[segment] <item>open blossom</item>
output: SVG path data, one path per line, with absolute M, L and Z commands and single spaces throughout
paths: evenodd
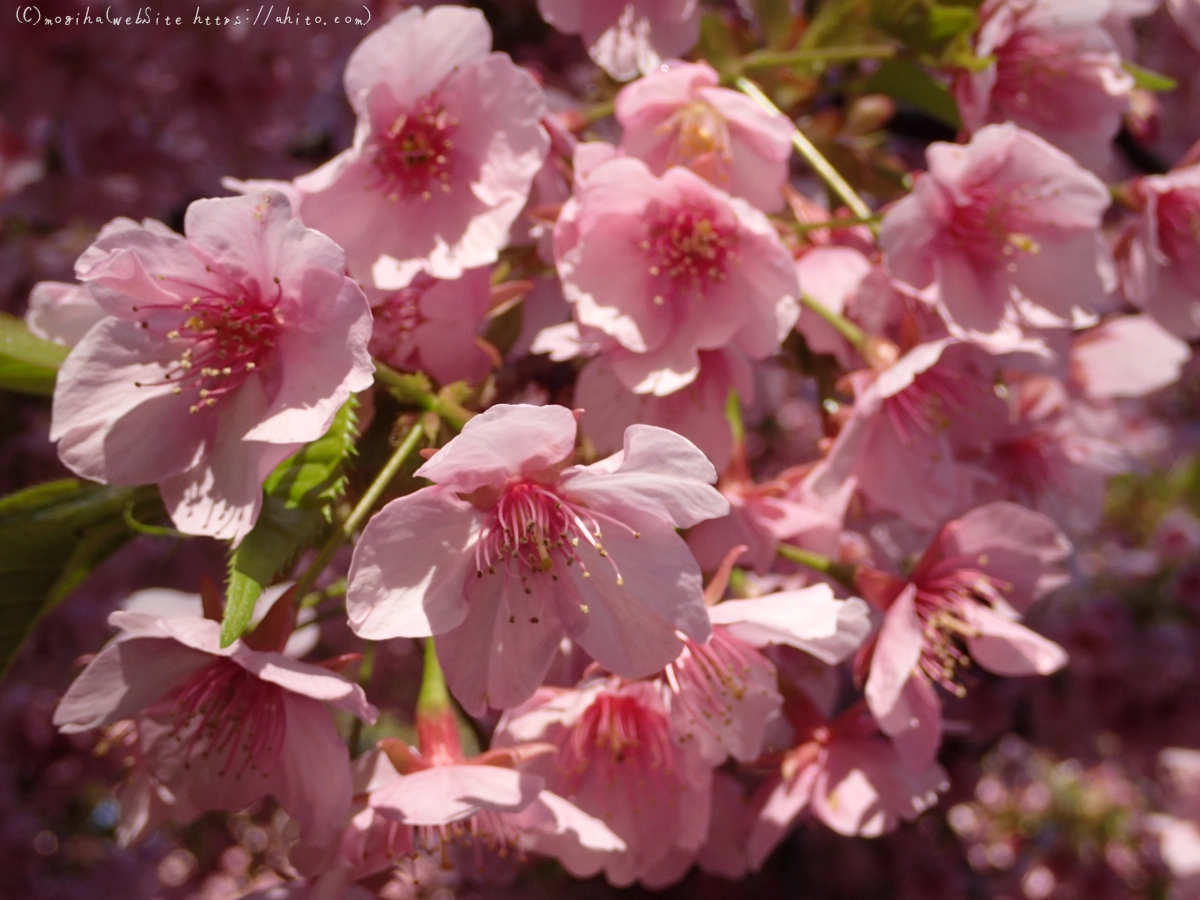
M 718 74 L 710 65 L 673 61 L 622 89 L 617 97 L 615 115 L 624 129 L 620 147 L 624 154 L 642 159 L 656 176 L 673 166 L 687 167 L 730 194 L 742 198 L 766 212 L 779 211 L 784 203 L 780 188 L 787 179 L 793 126 L 784 116 L 769 113 L 743 93 L 720 87 Z
M 574 315 L 581 328 L 601 331 L 620 346 L 606 354 L 610 367 L 624 385 L 637 393 L 670 394 L 695 381 L 700 369 L 699 351 L 733 347 L 754 361 L 774 353 L 798 317 L 796 277 L 792 257 L 765 216 L 744 201 L 727 195 L 686 168 L 673 167 L 657 178 L 639 159 L 617 158 L 600 163 L 578 182 L 574 198 L 566 204 L 555 228 L 555 252 L 566 299 L 574 305 Z
M 1034 132 L 1092 169 L 1105 164 L 1112 139 L 1117 135 L 1134 81 L 1122 67 L 1119 53 L 1103 22 L 1111 5 L 1105 0 L 1081 3 L 1070 0 L 990 0 L 981 11 L 983 22 L 976 44 L 976 56 L 995 60 L 984 69 L 961 72 L 954 88 L 966 128 L 973 132 L 987 124 L 1008 121 Z
M 994 363 L 991 356 L 974 345 L 949 338 L 916 345 L 891 366 L 878 373 L 861 372 L 853 378 L 859 388 L 854 407 L 825 458 L 816 466 L 807 482 L 814 496 L 831 500 L 843 491 L 846 480 L 854 478 L 859 492 L 880 508 L 891 511 L 919 528 L 931 529 L 968 504 L 977 471 L 956 457 L 954 439 L 958 432 L 978 430 L 995 416 L 1004 414 L 1004 403 L 993 393 Z
M 1143 203 L 1141 216 L 1122 242 L 1118 256 L 1124 290 L 1128 299 L 1177 336 L 1189 340 L 1200 338 L 1200 165 L 1193 165 L 1164 175 L 1141 178 L 1136 183 L 1136 193 Z
M 392 502 L 370 521 L 355 552 L 349 575 L 347 605 L 351 626 L 361 636 L 375 639 L 434 635 L 450 688 L 469 711 L 512 707 L 528 698 L 540 684 L 565 634 L 572 638 L 608 670 L 630 678 L 649 676 L 675 658 L 683 646 L 675 630 L 696 641 L 710 635 L 698 567 L 674 529 L 725 513 L 729 506 L 710 485 L 717 477 L 710 463 L 686 439 L 660 428 L 633 425 L 626 432 L 624 450 L 590 466 L 571 466 L 576 434 L 575 416 L 565 408 L 499 404 L 467 423 L 462 432 L 416 472 L 436 484 Z
M 560 32 L 580 35 L 592 59 L 616 79 L 624 81 L 634 78 L 641 72 L 649 72 L 664 58 L 682 56 L 694 46 L 699 36 L 700 9 L 698 0 L 538 0 L 538 7 L 544 18 Z
M 544 741 L 556 745 L 557 753 L 534 760 L 530 769 L 544 776 L 549 789 L 605 824 L 626 844 L 625 851 L 600 853 L 580 848 L 554 854 L 575 877 L 589 877 L 602 870 L 613 885 L 624 886 L 653 875 L 657 866 L 676 850 L 695 851 L 704 841 L 708 828 L 712 765 L 675 737 L 663 690 L 657 681 L 628 682 L 610 678 L 593 681 L 576 690 L 542 690 L 523 706 L 506 713 L 497 729 L 493 745 L 502 747 L 521 742 Z
M 369 346 L 372 356 L 399 370 L 424 372 L 442 385 L 461 380 L 477 384 L 490 372 L 492 361 L 476 334 L 491 305 L 490 270 L 482 268 L 468 271 L 456 280 L 437 280 L 421 272 L 405 287 L 392 291 L 369 291 L 374 317 L 374 326 Z
M 803 698 L 799 699 L 807 714 L 798 731 L 799 743 L 785 755 L 778 774 L 765 781 L 754 798 L 749 837 L 744 841 L 750 867 L 758 870 L 806 810 L 836 832 L 850 836 L 875 837 L 896 827 L 901 820 L 911 820 L 936 803 L 938 793 L 948 787 L 946 772 L 932 760 L 919 768 L 910 768 L 860 704 L 850 709 L 833 721 L 828 721 Z M 792 711 L 791 719 L 803 718 Z
M 158 484 L 176 528 L 187 533 L 239 540 L 253 527 L 262 503 L 261 483 L 273 468 L 302 445 L 321 436 L 351 392 L 370 387 L 373 368 L 369 359 L 370 311 L 361 289 L 344 274 L 345 256 L 336 243 L 296 221 L 283 194 L 268 191 L 243 197 L 197 201 L 187 208 L 184 237 L 153 221 L 114 220 L 76 263 L 76 274 L 107 314 L 80 341 L 61 368 L 55 390 L 51 433 L 63 462 L 80 476 L 111 484 Z
M 239 810 L 265 796 L 273 796 L 300 825 L 306 841 L 318 844 L 332 839 L 350 807 L 351 775 L 347 750 L 324 703 L 335 706 L 371 722 L 377 715 L 358 686 L 326 668 L 306 664 L 279 653 L 287 636 L 276 627 L 261 628 L 225 648 L 220 648 L 220 623 L 196 616 L 161 616 L 137 612 L 114 612 L 108 620 L 122 632 L 94 658 L 67 691 L 53 719 L 63 732 L 80 732 L 132 719 L 137 739 L 133 780 L 141 785 L 142 805 L 127 812 L 151 819 L 168 815 L 183 824 L 205 810 Z
M 546 112 L 543 94 L 533 78 L 503 53 L 490 53 L 491 33 L 481 11 L 442 5 L 430 10 L 408 9 L 366 38 L 348 59 L 344 79 L 347 96 L 359 119 L 353 146 L 317 170 L 295 180 L 302 197 L 299 216 L 347 248 L 350 274 L 385 291 L 404 287 L 421 270 L 441 279 L 457 279 L 464 271 L 495 262 L 546 155 L 550 140 L 539 122 Z
M 834 666 L 849 656 L 860 644 L 871 627 L 866 605 L 859 599 L 835 600 L 829 586 L 823 584 L 797 590 L 776 592 L 756 599 L 727 600 L 708 608 L 714 631 L 708 642 L 686 641 L 683 653 L 665 670 L 663 679 L 668 688 L 673 726 L 679 739 L 694 743 L 695 751 L 716 766 L 731 757 L 743 762 L 753 761 L 762 753 L 767 726 L 782 707 L 775 666 L 759 650 L 770 645 L 794 646 Z
M 880 229 L 880 243 L 891 273 L 919 289 L 936 284 L 939 309 L 958 331 L 992 335 L 1006 325 L 1068 325 L 1091 312 L 1108 291 L 1113 275 L 1111 262 L 1097 232 L 1111 198 L 1104 184 L 1066 155 L 1038 137 L 1011 124 L 982 127 L 966 146 L 934 142 L 927 150 L 928 172 L 918 180 L 912 193 L 891 207 Z
M 475 843 L 503 852 L 511 848 L 554 855 L 560 852 L 620 852 L 626 845 L 605 824 L 549 790 L 543 777 L 525 769 L 527 760 L 556 749 L 551 745 L 518 745 L 490 750 L 476 757 L 464 758 L 460 752 L 452 758 L 438 759 L 434 752 L 418 753 L 396 739 L 384 739 L 379 746 L 396 774 L 377 776 L 365 804 L 375 815 L 378 827 L 395 821 L 411 831 L 412 850 L 441 854 L 445 859 L 457 847 L 469 851 Z
M 941 711 L 934 684 L 962 695 L 961 671 L 973 661 L 992 673 L 1008 676 L 1051 674 L 1068 660 L 1062 648 L 1019 623 L 1020 617 L 1036 599 L 1069 580 L 1061 566 L 1072 547 L 1050 519 L 1010 503 L 992 503 L 945 525 L 904 580 L 873 571 L 859 574 L 858 585 L 867 600 L 885 611 L 884 622 L 872 648 L 865 692 L 867 704 L 884 732 L 892 736 L 902 757 L 916 769 L 934 760 L 941 737 Z

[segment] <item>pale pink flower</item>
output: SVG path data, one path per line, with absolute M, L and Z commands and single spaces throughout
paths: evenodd
M 919 178 L 912 193 L 892 207 L 881 226 L 880 241 L 888 268 L 899 278 L 920 289 L 936 284 L 939 309 L 960 332 L 993 334 L 1006 325 L 1035 323 L 1066 325 L 1084 317 L 1106 296 L 1112 275 L 1111 262 L 1097 232 L 1111 198 L 1104 184 L 1066 155 L 1034 135 L 1009 123 L 982 128 L 966 146 L 934 142 L 927 150 L 929 172 Z
M 490 52 L 491 32 L 481 11 L 444 5 L 430 10 L 409 8 L 366 38 L 348 59 L 344 79 L 347 96 L 359 119 L 353 146 L 317 170 L 295 180 L 303 198 L 298 212 L 305 222 L 347 247 L 350 274 L 385 291 L 405 287 L 420 270 L 440 279 L 457 279 L 467 270 L 495 262 L 546 155 L 550 140 L 539 122 L 546 113 L 544 95 L 534 80 L 505 54 Z
M 266 191 L 255 196 L 197 201 L 187 208 L 184 237 L 149 219 L 141 225 L 121 218 L 107 225 L 76 265 L 77 275 L 108 315 L 88 332 L 61 367 L 55 392 L 51 433 L 64 463 L 80 476 L 112 484 L 158 484 L 172 519 L 181 531 L 238 541 L 254 526 L 262 501 L 261 483 L 274 467 L 303 444 L 321 437 L 350 393 L 370 387 L 373 369 L 367 350 L 371 313 L 361 289 L 344 274 L 344 253 L 335 243 L 294 219 L 284 196 Z
M 449 686 L 468 710 L 510 707 L 522 702 L 540 685 L 564 635 L 568 635 L 608 670 L 632 679 L 654 673 L 676 657 L 683 646 L 675 630 L 696 641 L 710 634 L 698 567 L 674 529 L 725 513 L 729 506 L 710 485 L 717 477 L 711 465 L 689 441 L 664 429 L 635 424 L 626 431 L 624 450 L 590 466 L 571 466 L 576 434 L 575 417 L 566 408 L 498 405 L 471 420 L 457 436 L 416 472 L 436 484 L 391 502 L 368 523 L 350 566 L 347 606 L 352 628 L 361 636 L 373 639 L 435 635 Z
M 1046 515 L 1071 533 L 1088 533 L 1096 527 L 1103 512 L 1108 480 L 1114 475 L 1130 469 L 1131 457 L 1119 445 L 1091 431 L 1087 424 L 1087 404 L 1069 395 L 1059 381 L 1046 376 L 1029 376 L 1008 385 L 1009 415 L 997 419 L 985 442 L 963 456 L 988 475 L 975 481 L 975 503 L 1009 500 Z M 1138 365 L 1125 363 L 1126 354 L 1105 354 L 1102 366 L 1111 369 L 1114 378 Z M 1102 341 L 1097 351 L 1104 354 L 1106 342 Z M 1126 389 L 1135 388 L 1132 380 Z
M 870 655 L 870 672 L 865 689 L 867 705 L 885 733 L 892 736 L 902 757 L 917 769 L 934 760 L 941 738 L 941 711 L 934 684 L 961 696 L 960 671 L 972 661 L 997 675 L 1014 676 L 1052 673 L 1067 663 L 1062 648 L 1020 624 L 1020 617 L 1036 599 L 1068 582 L 1062 564 L 1072 547 L 1050 519 L 1010 503 L 992 503 L 945 525 L 903 581 L 876 571 L 860 572 L 858 585 L 866 600 L 887 611 Z
M 38 282 L 31 291 L 25 322 L 30 331 L 37 336 L 68 347 L 73 347 L 80 342 L 89 329 L 108 315 L 86 288 L 79 285 L 56 282 Z
M 954 439 L 959 432 L 974 432 L 1007 410 L 993 390 L 995 366 L 991 356 L 976 346 L 950 338 L 917 345 L 888 368 L 877 374 L 864 372 L 854 379 L 860 388 L 851 412 L 824 460 L 815 467 L 808 481 L 813 496 L 830 500 L 839 495 L 848 479 L 854 479 L 859 492 L 880 508 L 895 513 L 919 528 L 932 529 L 968 504 L 978 470 L 956 457 Z
M 467 271 L 457 280 L 437 280 L 421 272 L 409 285 L 394 291 L 368 290 L 374 316 L 374 326 L 369 346 L 372 356 L 401 371 L 424 372 L 443 385 L 462 380 L 475 384 L 483 380 L 492 367 L 492 359 L 482 345 L 478 333 L 491 306 L 490 269 L 483 268 Z
M 580 35 L 592 59 L 617 80 L 627 81 L 656 67 L 662 59 L 681 56 L 694 46 L 699 36 L 700 10 L 698 0 L 538 0 L 539 9 L 545 20 L 561 32 Z
M 272 795 L 301 826 L 306 840 L 316 844 L 333 839 L 350 806 L 351 779 L 348 752 L 324 704 L 331 704 L 372 723 L 377 714 L 358 686 L 326 668 L 305 664 L 276 651 L 282 640 L 261 647 L 257 631 L 225 648 L 220 647 L 220 623 L 205 618 L 185 616 L 164 617 L 134 612 L 114 612 L 108 620 L 122 632 L 93 659 L 68 690 L 55 712 L 54 723 L 67 733 L 80 732 L 133 719 L 138 743 L 134 779 L 143 781 L 143 796 L 160 808 L 140 811 L 145 821 L 166 813 L 183 825 L 204 810 L 239 810 L 263 797 Z
M 757 791 L 746 847 L 750 868 L 759 869 L 806 809 L 840 835 L 874 837 L 896 828 L 900 820 L 911 820 L 936 803 L 938 794 L 949 786 L 945 771 L 934 762 L 911 769 L 861 706 L 855 706 L 830 723 L 814 709 L 809 710 L 811 721 L 801 732 L 801 742 L 785 756 L 778 775 L 772 777 Z
M 696 380 L 700 366 L 698 351 L 733 347 L 753 361 L 774 354 L 798 317 L 796 277 L 791 255 L 766 217 L 741 199 L 730 197 L 689 170 L 675 167 L 656 178 L 639 159 L 617 158 L 599 164 L 578 182 L 574 198 L 566 204 L 555 228 L 555 250 L 566 299 L 573 304 L 578 325 L 603 332 L 620 346 L 606 353 L 610 367 L 625 386 L 638 393 L 671 394 Z
M 767 112 L 745 94 L 718 86 L 719 75 L 710 65 L 672 61 L 623 88 L 617 96 L 615 114 L 624 131 L 620 145 L 622 153 L 642 159 L 656 176 L 673 166 L 685 166 L 730 194 L 742 198 L 766 212 L 783 209 L 782 185 L 787 181 L 793 126 L 785 117 Z
M 546 779 L 526 769 L 526 761 L 541 753 L 554 751 L 553 745 L 517 745 L 494 749 L 476 757 L 430 763 L 427 758 L 410 750 L 392 751 L 398 741 L 389 738 L 380 744 L 393 754 L 393 765 L 402 756 L 408 762 L 393 779 L 381 778 L 367 797 L 367 807 L 386 822 L 397 822 L 411 829 L 413 850 L 446 855 L 455 845 L 468 849 L 475 843 L 505 852 L 508 848 L 550 855 L 621 852 L 626 844 L 602 822 L 546 788 Z
M 1136 183 L 1136 194 L 1143 203 L 1142 213 L 1119 246 L 1118 255 L 1124 291 L 1129 300 L 1177 336 L 1190 341 L 1200 337 L 1200 165 L 1193 165 L 1164 175 L 1141 178 Z
M 579 425 L 599 453 L 615 452 L 622 446 L 624 431 L 630 425 L 640 423 L 667 428 L 687 438 L 705 454 L 718 471 L 724 471 L 733 454 L 733 437 L 724 409 L 732 388 L 743 402 L 753 401 L 755 385 L 750 363 L 736 349 L 699 351 L 699 371 L 694 381 L 682 389 L 666 396 L 635 393 L 622 384 L 603 353 L 579 371 L 573 402 L 582 409 Z
M 730 757 L 746 763 L 758 758 L 763 749 L 767 727 L 782 707 L 775 667 L 758 649 L 774 645 L 793 646 L 833 666 L 848 657 L 861 643 L 871 626 L 866 606 L 860 599 L 835 600 L 829 586 L 823 584 L 792 591 L 782 591 L 753 599 L 724 601 L 708 608 L 714 632 L 705 644 L 687 640 L 682 654 L 664 670 L 663 680 L 668 687 L 673 728 L 679 739 L 694 743 L 694 750 L 716 767 Z
M 977 57 L 995 59 L 991 65 L 980 70 L 963 70 L 953 87 L 966 129 L 972 133 L 989 124 L 1009 121 L 1038 135 L 1093 169 L 1103 166 L 1110 156 L 1110 144 L 1119 129 L 1134 81 L 1122 67 L 1119 53 L 1103 22 L 1110 9 L 1108 0 L 989 0 L 981 10 L 983 22 L 975 47 Z
M 613 885 L 624 886 L 643 878 L 675 850 L 693 851 L 703 843 L 708 829 L 712 766 L 675 737 L 664 693 L 658 681 L 627 682 L 610 678 L 594 681 L 578 690 L 543 690 L 522 707 L 506 712 L 497 729 L 493 745 L 503 747 L 519 742 L 546 741 L 557 745 L 557 754 L 532 761 L 531 769 L 545 776 L 548 788 L 605 824 L 627 845 L 624 851 L 603 853 L 565 848 L 554 854 L 575 877 L 589 877 L 602 870 Z

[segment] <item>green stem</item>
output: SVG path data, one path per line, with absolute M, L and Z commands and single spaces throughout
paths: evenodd
M 581 110 L 581 115 L 585 125 L 590 125 L 614 115 L 615 111 L 615 99 L 601 102 Z
M 334 530 L 313 561 L 296 582 L 296 597 L 303 598 L 309 593 L 318 578 L 341 547 L 365 521 L 377 501 L 416 447 L 424 434 L 424 427 L 419 421 L 413 427 L 368 488 L 350 514 Z
M 862 220 L 872 218 L 872 211 L 845 180 L 804 134 L 793 124 L 792 142 L 797 151 L 817 174 L 851 211 Z M 739 76 L 736 80 L 737 87 L 770 113 L 782 116 L 782 112 L 754 82 L 743 76 Z
M 777 553 L 781 557 L 819 572 L 832 578 L 851 590 L 856 590 L 856 567 L 850 564 L 837 561 L 825 556 L 788 544 L 781 543 L 778 547 Z
M 860 328 L 848 319 L 825 306 L 810 295 L 804 293 L 800 294 L 800 303 L 806 308 L 814 312 L 822 318 L 862 354 L 866 351 L 868 337 Z
M 850 228 L 862 225 L 873 227 L 879 224 L 883 217 L 877 214 L 865 218 L 854 216 L 835 217 L 825 221 L 815 222 L 793 222 L 789 223 L 794 232 L 801 236 L 826 229 L 831 230 Z
M 847 62 L 862 59 L 881 59 L 895 56 L 897 48 L 885 46 L 850 45 L 839 47 L 826 47 L 779 51 L 761 50 L 747 55 L 741 62 L 741 69 L 746 70 L 783 66 L 794 66 L 800 64 L 814 62 Z
M 377 381 L 387 386 L 392 394 L 402 402 L 409 403 L 436 414 L 456 430 L 460 430 L 474 414 L 456 402 L 439 394 L 435 394 L 420 385 L 421 379 L 398 372 L 380 361 L 375 359 L 375 377 Z

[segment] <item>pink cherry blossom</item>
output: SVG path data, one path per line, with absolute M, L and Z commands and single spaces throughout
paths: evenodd
M 577 690 L 552 691 L 546 688 L 523 706 L 506 713 L 497 729 L 495 744 L 502 747 L 516 742 L 545 741 L 557 745 L 557 754 L 534 761 L 533 770 L 545 776 L 548 788 L 607 825 L 627 845 L 623 852 L 560 851 L 555 855 L 573 876 L 588 877 L 602 870 L 613 885 L 625 886 L 645 877 L 676 850 L 695 851 L 707 835 L 712 765 L 676 739 L 662 690 L 656 682 L 627 682 L 611 678 L 594 681 Z
M 430 10 L 408 9 L 366 38 L 349 58 L 344 77 L 347 96 L 359 119 L 353 146 L 317 170 L 295 180 L 303 196 L 299 216 L 347 248 L 350 274 L 385 291 L 403 288 L 421 270 L 439 279 L 457 279 L 467 270 L 495 262 L 546 155 L 550 141 L 539 122 L 546 112 L 543 93 L 534 80 L 502 53 L 490 53 L 491 33 L 481 11 L 444 5 Z
M 979 58 L 993 58 L 993 64 L 980 70 L 964 70 L 955 83 L 955 93 L 966 128 L 973 133 L 988 124 L 1009 121 L 1045 139 L 1092 169 L 1105 165 L 1133 86 L 1133 78 L 1123 70 L 1116 46 L 1102 23 L 1109 10 L 1108 0 L 989 0 L 981 10 L 983 22 L 974 50 Z
M 544 18 L 560 32 L 580 35 L 592 59 L 616 79 L 624 81 L 655 68 L 662 59 L 683 55 L 694 46 L 699 36 L 700 10 L 698 0 L 538 0 L 538 7 Z
M 25 318 L 27 327 L 37 336 L 71 348 L 79 343 L 90 328 L 108 315 L 85 288 L 79 285 L 56 282 L 40 282 L 34 286 L 29 299 L 29 305 Z
M 916 769 L 933 761 L 941 739 L 941 711 L 933 684 L 961 696 L 960 672 L 972 660 L 994 674 L 1009 676 L 1053 673 L 1068 661 L 1062 648 L 1018 623 L 1021 616 L 1036 599 L 1069 580 L 1061 565 L 1072 547 L 1050 519 L 1010 503 L 992 503 L 947 524 L 922 555 L 905 581 L 876 573 L 858 578 L 864 598 L 887 611 L 873 648 L 865 693 L 867 704 L 884 731 L 895 739 L 901 756 Z
M 513 707 L 528 698 L 542 681 L 565 633 L 609 670 L 631 679 L 657 672 L 683 649 L 676 631 L 703 642 L 710 633 L 696 563 L 674 530 L 726 512 L 729 506 L 711 486 L 717 474 L 689 441 L 664 429 L 635 424 L 626 431 L 624 450 L 590 466 L 571 466 L 576 434 L 575 418 L 566 408 L 498 405 L 471 420 L 457 436 L 416 472 L 436 484 L 392 502 L 368 523 L 350 566 L 347 606 L 352 628 L 363 638 L 435 635 L 450 688 L 469 711 Z
M 674 732 L 694 745 L 694 750 L 716 767 L 729 757 L 749 763 L 762 753 L 767 725 L 782 707 L 775 667 L 758 649 L 772 645 L 792 646 L 816 656 L 832 666 L 842 661 L 857 648 L 870 628 L 865 604 L 860 600 L 835 600 L 828 585 L 816 585 L 805 589 L 778 592 L 754 599 L 724 601 L 708 608 L 714 634 L 705 644 L 689 640 L 680 656 L 666 668 L 663 678 L 668 688 Z
M 910 768 L 864 710 L 857 705 L 829 723 L 814 709 L 809 710 L 812 722 L 804 731 L 801 742 L 785 756 L 779 775 L 771 777 L 758 791 L 746 850 L 751 869 L 759 869 L 806 809 L 840 835 L 873 837 L 895 828 L 901 820 L 911 820 L 936 803 L 938 793 L 949 787 L 945 771 L 933 761 L 920 768 Z
M 58 372 L 51 433 L 64 463 L 78 475 L 111 484 L 159 484 L 170 516 L 181 531 L 239 541 L 253 526 L 262 502 L 261 482 L 280 461 L 323 433 L 351 392 L 370 387 L 373 369 L 367 351 L 371 313 L 361 289 L 344 274 L 344 253 L 330 239 L 299 224 L 282 194 L 266 192 L 253 196 L 197 201 L 187 208 L 184 237 L 149 219 L 142 225 L 119 219 L 109 224 L 77 262 L 77 275 L 107 314 L 78 344 Z
M 545 778 L 517 767 L 511 760 L 521 760 L 521 746 L 495 750 L 471 759 L 437 765 L 424 764 L 374 788 L 366 804 L 385 821 L 395 821 L 413 829 L 413 849 L 445 854 L 453 845 L 478 843 L 498 849 L 511 848 L 550 855 L 588 853 L 604 854 L 623 851 L 626 845 L 605 824 L 544 787 Z
M 368 291 L 374 314 L 374 326 L 369 347 L 372 355 L 399 370 L 424 372 L 442 385 L 461 380 L 479 383 L 491 369 L 492 360 L 481 344 L 477 333 L 490 307 L 490 269 L 469 270 L 458 280 L 438 281 L 423 273 L 418 274 L 408 286 L 394 291 Z
M 1137 222 L 1129 230 L 1119 250 L 1120 269 L 1124 290 L 1129 300 L 1178 337 L 1191 341 L 1200 336 L 1200 165 L 1194 165 L 1160 176 L 1145 177 L 1136 182 L 1136 193 L 1144 206 Z
M 1088 403 L 1068 395 L 1061 382 L 1047 376 L 1028 376 L 1008 385 L 1009 415 L 997 420 L 987 439 L 979 447 L 963 454 L 964 459 L 988 474 L 975 482 L 974 498 L 977 503 L 1006 500 L 1019 503 L 1049 517 L 1073 534 L 1092 532 L 1102 515 L 1109 478 L 1131 467 L 1131 458 L 1122 448 L 1089 426 Z M 1108 378 L 1122 374 L 1106 354 L 1104 366 L 1112 370 Z M 1104 342 L 1101 334 L 1099 352 L 1104 353 Z M 1123 389 L 1135 388 L 1131 379 Z
M 1070 158 L 1038 137 L 1011 124 L 982 127 L 967 146 L 934 143 L 927 150 L 929 171 L 917 181 L 914 191 L 891 208 L 880 229 L 880 244 L 891 273 L 919 289 L 936 284 L 939 309 L 958 331 L 992 335 L 1006 325 L 1019 327 L 1032 320 L 1042 324 L 1069 324 L 1092 311 L 1106 295 L 1113 275 L 1110 258 L 1099 242 L 1098 228 L 1111 199 L 1105 185 Z
M 831 499 L 843 492 L 846 479 L 855 478 L 859 492 L 880 507 L 899 515 L 919 528 L 932 529 L 968 504 L 977 471 L 956 456 L 953 439 L 958 431 L 972 431 L 1004 411 L 1004 403 L 993 393 L 994 360 L 975 345 L 944 339 L 918 345 L 876 376 L 866 372 L 856 380 L 862 387 L 848 418 L 823 461 L 815 467 L 808 481 L 814 496 Z
M 791 256 L 764 215 L 740 199 L 732 198 L 687 169 L 674 167 L 658 178 L 639 160 L 619 157 L 599 164 L 577 183 L 575 196 L 564 208 L 556 226 L 555 245 L 559 273 L 579 326 L 603 332 L 620 346 L 606 354 L 612 370 L 627 388 L 637 393 L 670 394 L 693 382 L 700 371 L 699 351 L 733 347 L 752 360 L 762 359 L 776 351 L 798 317 L 796 278 Z
M 695 380 L 682 389 L 666 396 L 634 393 L 622 384 L 603 354 L 582 368 L 577 381 L 574 402 L 581 408 L 580 427 L 600 453 L 614 452 L 621 447 L 625 429 L 633 424 L 642 423 L 670 429 L 687 438 L 706 455 L 718 471 L 724 471 L 733 453 L 733 437 L 724 409 L 732 388 L 744 402 L 753 400 L 755 387 L 750 363 L 735 349 L 698 351 L 699 370 Z
M 302 663 L 271 649 L 252 649 L 256 633 L 221 649 L 219 622 L 192 616 L 163 617 L 145 613 L 115 611 L 108 620 L 122 632 L 93 659 L 68 690 L 55 712 L 54 721 L 65 733 L 81 732 L 132 718 L 138 742 L 133 780 L 144 805 L 134 805 L 128 813 L 151 825 L 155 816 L 169 815 L 183 825 L 204 810 L 238 810 L 270 794 L 301 824 L 306 840 L 319 844 L 333 838 L 349 807 L 351 782 L 348 753 L 326 708 L 326 702 L 373 723 L 377 714 L 358 686 L 327 669 Z
M 766 212 L 776 212 L 784 206 L 780 188 L 787 179 L 793 124 L 782 116 L 770 114 L 743 93 L 719 87 L 719 75 L 710 65 L 672 61 L 622 89 L 616 99 L 616 119 L 625 128 L 620 145 L 622 153 L 643 160 L 655 175 L 661 175 L 672 166 L 685 166 L 730 194 L 742 198 Z

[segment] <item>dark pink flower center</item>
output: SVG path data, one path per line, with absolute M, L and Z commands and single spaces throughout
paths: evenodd
M 641 244 L 649 262 L 649 271 L 652 276 L 669 279 L 675 290 L 690 290 L 701 293 L 711 286 L 724 280 L 737 253 L 738 239 L 736 223 L 721 216 L 712 204 L 705 201 L 697 201 L 669 207 L 652 204 L 648 210 L 645 237 Z M 662 297 L 655 297 L 655 303 L 665 302 Z
M 665 710 L 649 706 L 639 698 L 605 691 L 600 693 L 561 740 L 556 760 L 558 768 L 571 786 L 570 792 L 574 793 L 585 776 L 599 779 L 599 783 L 614 786 L 620 784 L 627 793 L 635 809 L 641 801 L 653 805 L 658 799 L 683 790 L 683 782 L 676 768 L 675 750 L 671 740 L 670 720 Z
M 199 398 L 190 408 L 193 413 L 215 405 L 219 399 L 237 390 L 251 374 L 262 370 L 270 360 L 281 325 L 274 312 L 282 293 L 277 278 L 275 297 L 265 297 L 256 286 L 248 287 L 235 278 L 209 265 L 208 271 L 228 284 L 220 288 L 206 287 L 167 276 L 160 280 L 180 284 L 197 292 L 180 307 L 154 304 L 133 308 L 135 312 L 166 309 L 183 312 L 182 320 L 164 336 L 178 351 L 178 357 L 166 370 L 162 384 L 175 384 L 175 394 L 196 390 Z M 144 320 L 140 326 L 149 327 Z
M 883 408 L 895 432 L 906 445 L 921 437 L 930 437 L 948 429 L 955 414 L 966 406 L 965 390 L 956 372 L 944 366 L 935 366 L 917 374 L 909 386 L 884 400 Z
M 477 573 L 479 577 L 502 570 L 507 573 L 513 570 L 519 575 L 526 593 L 533 593 L 527 582 L 529 575 L 549 574 L 552 580 L 558 580 L 557 564 L 569 567 L 578 564 L 588 578 L 588 573 L 576 550 L 582 541 L 592 546 L 600 556 L 612 561 L 603 547 L 600 523 L 590 511 L 565 499 L 551 487 L 537 482 L 521 480 L 507 486 L 487 516 L 476 549 Z M 617 583 L 623 583 L 618 570 Z
M 1177 188 L 1162 194 L 1157 199 L 1157 220 L 1159 245 L 1165 256 L 1173 262 L 1200 262 L 1200 187 Z
M 405 363 L 404 357 L 411 348 L 406 345 L 419 325 L 426 321 L 420 310 L 420 304 L 428 290 L 437 282 L 425 273 L 420 273 L 408 286 L 388 296 L 373 308 L 374 323 L 369 348 L 371 354 L 403 367 Z
M 1007 259 L 1009 269 L 1015 268 L 1015 258 L 1020 252 L 1036 256 L 1042 249 L 1032 236 L 1020 230 L 1020 220 L 1023 216 L 1022 198 L 1014 191 L 1003 193 L 987 185 L 970 188 L 970 202 L 955 204 L 947 229 L 948 236 L 974 264 L 989 267 Z
M 287 730 L 283 688 L 258 678 L 233 661 L 222 659 L 192 677 L 172 699 L 174 729 L 172 734 L 182 745 L 187 767 L 202 762 L 216 766 L 219 775 L 233 774 L 238 779 L 248 769 L 266 777 L 270 775 L 279 758 Z
M 435 191 L 449 192 L 453 145 L 452 138 L 459 124 L 437 99 L 436 94 L 420 99 L 411 111 L 400 114 L 379 137 L 375 146 L 373 160 L 380 181 L 374 187 L 385 192 L 389 200 L 396 200 L 403 196 L 431 199 Z
M 970 665 L 970 657 L 960 648 L 964 638 L 979 636 L 977 630 L 965 620 L 961 611 L 966 604 L 980 604 L 989 607 L 1002 598 L 1001 583 L 977 569 L 966 567 L 958 568 L 942 563 L 924 578 L 914 574 L 916 589 L 914 608 L 923 630 L 924 645 L 918 666 L 930 679 L 958 697 L 966 694 L 958 679 L 959 673 Z

